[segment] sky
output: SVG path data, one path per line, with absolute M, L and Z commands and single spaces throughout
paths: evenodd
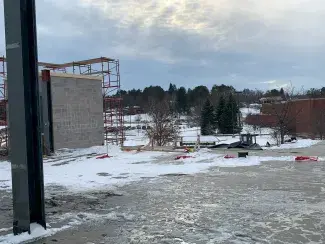
M 190 88 L 200 85 L 211 87 L 215 84 L 233 85 L 236 89 L 269 89 L 285 87 L 289 84 L 300 89 L 325 86 L 325 75 L 323 68 L 325 61 L 325 30 L 322 26 L 325 21 L 325 0 L 155 0 L 36 0 L 38 33 L 39 60 L 45 62 L 61 63 L 103 56 L 119 59 L 120 65 L 122 89 L 143 88 L 149 85 L 159 85 L 166 88 L 172 83 Z M 0 1 L 0 55 L 5 54 L 5 45 L 3 11 L 3 1 Z

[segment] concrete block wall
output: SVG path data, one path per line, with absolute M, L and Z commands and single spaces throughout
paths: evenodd
M 51 78 L 53 125 L 54 149 L 69 148 L 85 148 L 98 145 L 102 145 L 104 141 L 103 104 L 102 89 L 102 82 L 101 78 L 86 76 L 66 74 L 56 74 L 52 73 Z

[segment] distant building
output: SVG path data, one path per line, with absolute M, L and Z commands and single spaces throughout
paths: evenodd
M 276 96 L 272 97 L 264 97 L 260 99 L 260 101 L 262 104 L 269 103 L 274 103 L 281 102 L 283 100 L 281 96 Z
M 133 106 L 129 107 L 125 107 L 124 110 L 124 114 L 127 115 L 133 115 L 140 114 L 144 113 L 144 110 L 139 106 Z
M 291 133 L 296 135 L 309 137 L 316 138 L 324 138 L 325 134 L 325 98 L 317 98 L 313 99 L 300 99 L 275 103 L 262 103 L 261 113 L 259 114 L 248 115 L 246 118 L 246 123 L 253 125 L 265 127 L 273 127 L 277 125 L 279 119 L 282 118 L 287 120 L 289 124 L 289 128 Z

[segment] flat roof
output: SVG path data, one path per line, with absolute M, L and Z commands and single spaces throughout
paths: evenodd
M 102 81 L 102 77 L 100 76 L 83 75 L 76 74 L 64 73 L 58 73 L 52 72 L 50 73 L 51 77 L 62 77 L 71 78 L 82 79 L 95 80 Z

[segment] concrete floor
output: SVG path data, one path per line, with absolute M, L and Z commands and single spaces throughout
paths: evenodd
M 118 244 L 127 243 L 156 244 L 154 243 L 187 244 L 242 243 L 325 243 L 325 162 L 307 163 L 283 162 L 268 162 L 258 166 L 230 168 L 211 168 L 209 172 L 192 175 L 175 175 L 161 176 L 156 180 L 149 179 L 117 189 L 119 194 L 110 191 L 104 192 L 90 192 L 78 195 L 65 195 L 58 193 L 65 190 L 58 186 L 47 190 L 47 201 L 46 206 L 48 222 L 55 222 L 56 216 L 71 212 L 78 213 L 82 212 L 106 214 L 115 213 L 115 218 L 103 218 L 99 221 L 89 222 L 68 230 L 60 232 L 48 238 L 36 241 L 33 243 L 114 243 Z M 274 155 L 290 155 L 299 154 L 325 156 L 324 144 L 320 144 L 307 149 L 296 149 L 289 151 L 256 152 L 265 156 Z M 10 196 L 5 192 L 0 193 L 1 201 L 0 229 L 11 225 L 11 203 Z

